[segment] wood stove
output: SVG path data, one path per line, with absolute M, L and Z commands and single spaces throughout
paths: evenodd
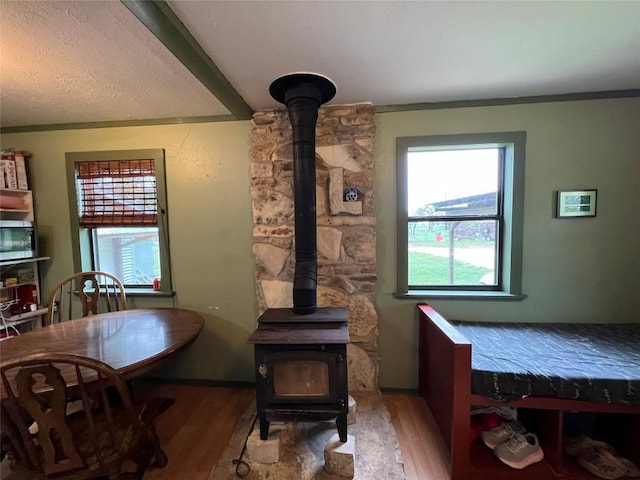
M 346 345 L 349 341 L 346 309 L 342 307 L 317 308 L 317 246 L 316 223 L 315 132 L 319 106 L 333 98 L 336 92 L 334 82 L 323 76 L 306 73 L 294 73 L 277 79 L 269 86 L 272 97 L 287 106 L 293 134 L 293 180 L 295 227 L 295 269 L 293 281 L 293 309 L 281 308 L 267 309 L 259 319 L 256 331 L 249 337 L 248 342 L 254 344 L 257 410 L 260 422 L 260 436 L 263 441 L 267 439 L 270 421 L 319 421 L 335 418 L 341 442 L 347 442 L 348 389 Z
M 341 307 L 319 308 L 313 314 L 299 315 L 287 308 L 269 309 L 259 318 L 257 330 L 249 337 L 248 342 L 255 345 L 256 398 L 260 427 L 261 440 L 267 440 L 270 421 L 322 421 L 335 419 L 341 442 L 347 442 L 348 388 L 346 346 L 349 341 L 346 309 Z

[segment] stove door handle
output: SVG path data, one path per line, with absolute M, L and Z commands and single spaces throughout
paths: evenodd
M 259 365 L 258 372 L 264 379 L 267 384 L 267 378 L 268 368 L 266 364 L 263 363 Z

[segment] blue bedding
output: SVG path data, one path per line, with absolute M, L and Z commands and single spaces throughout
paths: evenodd
M 472 343 L 472 392 L 497 400 L 511 400 L 528 396 L 544 396 L 627 405 L 640 405 L 640 324 L 525 324 L 503 323 L 476 323 L 452 321 L 453 325 Z

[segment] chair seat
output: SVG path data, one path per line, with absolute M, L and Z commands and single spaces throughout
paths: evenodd
M 100 446 L 100 453 L 103 457 L 102 463 L 97 461 L 96 454 L 90 447 L 91 440 L 85 412 L 81 411 L 74 413 L 67 418 L 80 454 L 87 466 L 87 472 L 80 472 L 71 477 L 65 476 L 65 478 L 80 479 L 93 478 L 118 471 L 122 463 L 122 458 L 136 458 L 147 466 L 147 469 L 157 467 L 161 468 L 166 465 L 167 459 L 163 452 L 157 448 L 158 438 L 149 418 L 142 432 L 137 433 L 128 418 L 127 413 L 124 408 L 114 408 L 112 412 L 113 416 L 113 429 L 115 436 L 123 440 L 116 450 L 111 442 L 108 430 L 108 420 L 104 411 L 95 412 L 93 417 L 98 433 L 98 442 Z M 147 409 L 149 405 L 143 404 L 138 407 L 140 411 Z M 131 470 L 132 475 L 136 470 Z

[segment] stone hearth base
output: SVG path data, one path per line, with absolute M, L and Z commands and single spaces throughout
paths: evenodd
M 357 422 L 349 426 L 348 434 L 355 437 L 356 450 L 355 461 L 355 480 L 383 479 L 388 480 L 405 480 L 403 462 L 395 433 L 387 410 L 378 392 L 353 393 L 357 404 Z M 252 462 L 244 455 L 243 460 L 249 464 L 251 471 L 244 479 L 251 480 L 345 480 L 338 476 L 328 474 L 324 469 L 324 449 L 331 438 L 337 431 L 334 422 L 323 422 L 311 423 L 301 422 L 282 424 L 280 461 L 274 464 L 261 464 Z M 255 402 L 241 418 L 231 441 L 210 474 L 209 480 L 238 480 L 233 462 L 241 453 L 255 414 Z

